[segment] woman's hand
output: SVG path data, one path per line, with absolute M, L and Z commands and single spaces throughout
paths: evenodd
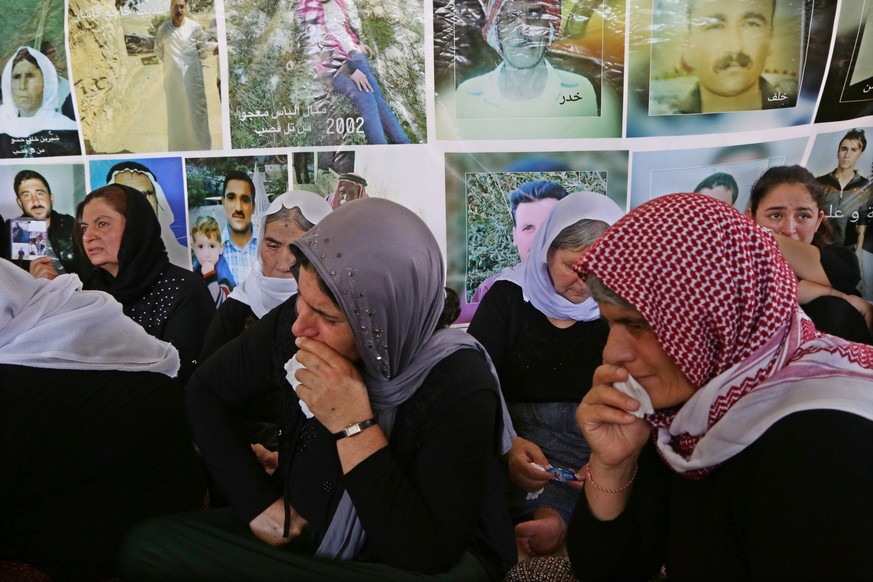
M 270 475 L 273 474 L 278 466 L 278 451 L 271 451 L 262 445 L 260 444 L 252 444 L 250 445 L 258 460 L 264 467 L 265 471 Z
M 542 489 L 554 476 L 550 473 L 535 467 L 530 463 L 535 463 L 545 469 L 551 465 L 538 445 L 521 437 L 516 437 L 512 442 L 511 448 L 507 455 L 507 462 L 510 480 L 525 491 L 532 492 Z
M 360 372 L 353 363 L 324 343 L 310 338 L 299 337 L 295 340 L 298 347 L 297 359 L 305 368 L 297 371 L 295 376 L 301 384 L 297 387 L 297 394 L 306 404 L 319 421 L 332 433 L 338 432 L 351 424 L 369 419 L 373 416 L 368 394 Z
M 289 537 L 283 537 L 285 518 L 285 510 L 284 499 L 278 499 L 249 523 L 249 527 L 255 536 L 272 546 L 277 547 L 287 544 L 293 539 L 299 536 L 309 523 L 290 507 L 290 516 Z
M 51 258 L 47 256 L 42 256 L 34 259 L 30 262 L 29 271 L 32 276 L 36 278 L 44 278 L 50 280 L 52 280 L 60 275 L 53 265 Z
M 614 388 L 612 383 L 628 380 L 628 371 L 621 367 L 605 364 L 598 367 L 594 375 L 593 386 L 583 399 L 577 410 L 576 417 L 581 431 L 592 451 L 591 462 L 604 467 L 618 467 L 630 463 L 632 467 L 651 431 L 650 425 L 630 412 L 639 409 L 639 402 Z
M 630 486 L 635 476 L 637 459 L 651 432 L 649 425 L 629 412 L 639 409 L 639 402 L 614 388 L 613 383 L 628 380 L 628 371 L 623 368 L 605 364 L 595 370 L 592 389 L 588 392 L 577 410 L 577 421 L 584 436 L 592 450 L 588 465 L 588 473 L 582 477 L 591 476 L 592 482 L 585 481 L 584 490 L 590 511 L 595 518 L 605 521 L 614 519 L 625 510 L 632 489 Z

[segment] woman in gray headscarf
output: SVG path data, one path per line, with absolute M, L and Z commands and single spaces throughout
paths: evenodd
M 495 373 L 483 348 L 463 331 L 436 328 L 444 305 L 443 262 L 439 246 L 425 224 L 414 213 L 392 202 L 372 198 L 345 203 L 296 242 L 298 294 L 252 326 L 250 330 L 214 353 L 187 386 L 189 413 L 197 442 L 211 474 L 237 515 L 220 510 L 147 522 L 128 539 L 122 565 L 126 578 L 257 579 L 408 579 L 445 572 L 454 580 L 499 580 L 517 556 L 511 526 L 500 491 L 498 455 L 510 446 Z M 267 376 L 281 388 L 279 468 L 268 476 L 244 441 L 233 435 L 234 411 L 256 397 Z

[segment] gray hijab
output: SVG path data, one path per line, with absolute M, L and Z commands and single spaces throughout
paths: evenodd
M 396 203 L 381 198 L 368 198 L 351 201 L 341 206 L 293 244 L 307 257 L 332 293 L 351 326 L 362 362 L 362 372 L 372 407 L 384 432 L 390 436 L 397 407 L 413 395 L 436 364 L 455 351 L 466 348 L 475 348 L 487 358 L 487 352 L 472 336 L 455 329 L 435 330 L 444 305 L 443 260 L 437 241 L 425 223 L 411 211 Z M 345 493 L 317 553 L 322 557 L 353 559 L 364 543 L 364 533 L 349 495 Z M 501 452 L 508 450 L 512 436 L 505 421 Z

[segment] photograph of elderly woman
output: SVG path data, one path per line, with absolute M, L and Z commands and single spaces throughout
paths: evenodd
M 267 3 L 250 0 L 226 0 L 226 12 L 236 16 L 227 20 L 230 121 L 233 148 L 302 146 L 423 143 L 426 138 L 424 83 L 424 13 L 422 0 L 297 0 L 279 3 Z
M 184 0 L 70 0 L 69 34 L 77 101 L 81 115 L 87 153 L 198 151 L 222 148 L 222 135 L 219 65 L 216 12 L 213 0 L 201 0 L 195 3 Z
M 42 1 L 18 4 L 6 3 L 0 23 L 0 62 L 3 70 L 0 82 L 0 158 L 25 158 L 76 155 L 81 154 L 81 148 L 75 111 L 71 97 L 67 58 L 64 35 L 64 2 Z
M 485 1 L 434 2 L 434 35 L 437 136 L 446 139 L 490 139 L 616 136 L 620 135 L 624 49 L 624 0 L 491 0 Z

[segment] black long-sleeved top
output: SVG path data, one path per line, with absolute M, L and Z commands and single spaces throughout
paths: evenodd
M 494 283 L 482 300 L 468 328 L 468 332 L 479 340 L 488 352 L 500 377 L 501 389 L 507 402 L 580 402 L 591 386 L 594 371 L 601 362 L 609 326 L 603 321 L 577 322 L 567 328 L 561 329 L 549 322 L 548 318 L 529 302 L 524 301 L 521 288 L 510 281 L 501 280 Z
M 254 314 L 250 306 L 229 296 L 218 308 L 205 335 L 203 346 L 200 356 L 200 362 L 204 360 L 219 348 L 246 330 L 258 319 Z
M 670 471 L 657 455 L 651 442 L 646 445 L 639 459 L 639 470 L 627 509 L 613 521 L 601 522 L 591 516 L 583 494 L 568 529 L 567 548 L 576 575 L 585 580 L 649 580 L 664 563 L 669 580 L 873 580 L 873 554 L 870 550 L 870 538 L 873 531 L 873 422 L 856 415 L 837 411 L 815 410 L 791 414 L 771 426 L 759 439 L 703 480 L 689 480 Z
M 477 555 L 496 580 L 516 559 L 512 526 L 502 499 L 496 446 L 500 415 L 495 383 L 483 358 L 474 350 L 458 350 L 433 368 L 419 390 L 399 408 L 388 446 L 367 458 L 343 476 L 334 439 L 316 419 L 305 420 L 282 367 L 296 350 L 290 330 L 295 318 L 294 301 L 287 301 L 254 324 L 249 330 L 216 351 L 196 372 L 186 388 L 187 406 L 196 441 L 217 485 L 245 524 L 283 495 L 283 483 L 265 473 L 242 436 L 238 412 L 271 388 L 284 391 L 294 427 L 280 438 L 291 446 L 280 451 L 280 472 L 288 474 L 290 502 L 319 537 L 324 534 L 344 490 L 348 491 L 368 538 L 360 558 L 408 570 L 429 573 L 449 570 L 467 550 Z

